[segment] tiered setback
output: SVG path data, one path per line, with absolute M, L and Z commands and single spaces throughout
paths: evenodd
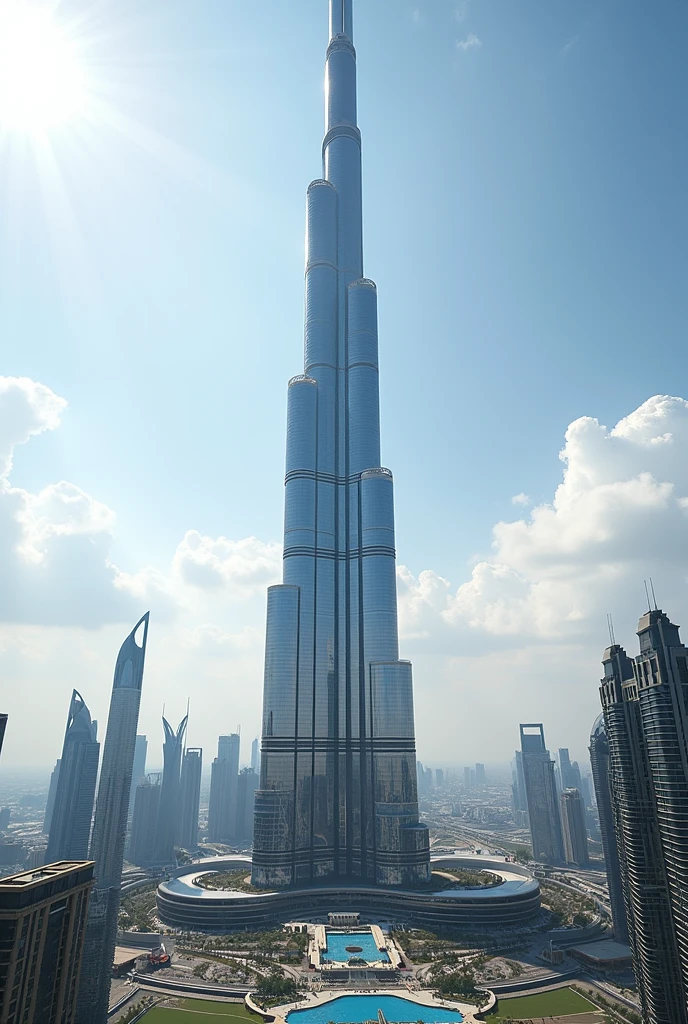
M 323 144 L 323 179 L 311 183 L 307 196 L 304 373 L 290 380 L 288 394 L 283 583 L 268 590 L 261 773 L 255 804 L 253 882 L 262 887 L 313 884 L 334 877 L 376 884 L 413 886 L 429 879 L 429 844 L 427 826 L 419 824 L 411 665 L 399 659 L 397 619 L 393 485 L 392 472 L 380 466 L 377 305 L 376 284 L 363 277 L 361 167 L 361 138 L 357 125 L 356 56 L 352 40 L 352 0 L 331 0 L 326 72 L 326 132 Z
M 210 870 L 248 869 L 250 860 L 236 857 L 183 867 L 177 876 L 160 884 L 157 894 L 158 911 L 162 922 L 177 928 L 221 934 L 240 929 L 258 930 L 292 921 L 325 919 L 330 911 L 356 911 L 363 921 L 387 921 L 428 928 L 456 927 L 493 929 L 526 926 L 538 915 L 540 908 L 539 883 L 522 866 L 485 858 L 443 857 L 432 863 L 437 867 L 485 868 L 504 879 L 501 885 L 479 889 L 454 889 L 433 893 L 359 885 L 322 886 L 268 893 L 207 890 L 193 884 L 196 877 Z

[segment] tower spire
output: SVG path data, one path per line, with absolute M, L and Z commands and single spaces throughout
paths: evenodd
M 342 34 L 346 35 L 351 40 L 353 40 L 353 25 L 352 4 L 353 0 L 330 0 L 330 40 L 336 36 Z

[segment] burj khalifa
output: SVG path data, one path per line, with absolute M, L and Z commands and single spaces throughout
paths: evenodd
M 428 881 L 430 873 L 428 828 L 419 822 L 411 664 L 399 659 L 392 472 L 380 465 L 377 312 L 376 284 L 363 276 L 361 157 L 361 136 L 357 124 L 356 54 L 353 43 L 352 0 L 330 0 L 330 37 L 326 60 L 326 125 L 322 150 L 323 176 L 308 187 L 305 293 L 305 372 L 289 380 L 288 392 L 283 581 L 268 592 L 260 787 L 256 793 L 252 879 L 260 887 L 306 886 L 339 878 L 380 885 L 411 886 Z

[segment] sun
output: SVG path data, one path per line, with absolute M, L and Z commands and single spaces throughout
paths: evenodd
M 0 0 L 0 130 L 30 134 L 47 132 L 85 113 L 88 95 L 85 71 L 76 44 L 61 27 L 51 10 L 28 0 Z

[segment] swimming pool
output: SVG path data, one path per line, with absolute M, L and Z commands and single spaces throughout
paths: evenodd
M 355 957 L 367 963 L 380 962 L 390 963 L 390 959 L 386 951 L 379 950 L 370 931 L 341 934 L 327 931 L 327 950 L 321 952 L 321 962 L 346 962 Z
M 288 1011 L 287 1018 L 289 1024 L 359 1024 L 368 1021 L 378 1021 L 378 1010 L 382 1010 L 385 1017 L 391 1024 L 413 1023 L 421 1021 L 425 1024 L 461 1024 L 465 1019 L 458 1010 L 449 1010 L 439 1007 L 424 1006 L 409 1000 L 397 996 L 372 994 L 342 996 L 312 1008 Z

